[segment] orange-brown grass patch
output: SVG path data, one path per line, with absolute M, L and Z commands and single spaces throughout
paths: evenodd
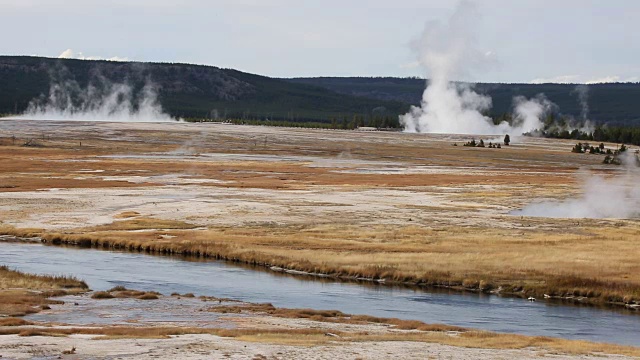
M 135 211 L 125 211 L 114 216 L 114 218 L 119 219 L 127 219 L 139 216 L 141 214 Z
M 136 297 L 137 299 L 144 300 L 155 300 L 159 299 L 158 295 L 154 293 L 150 293 L 148 292 Z
M 372 323 L 392 325 L 399 330 L 408 330 L 456 332 L 463 332 L 468 330 L 461 327 L 440 324 L 427 324 L 421 321 L 405 320 L 394 318 L 383 318 L 364 315 L 354 315 L 346 314 L 337 310 L 292 309 L 284 308 L 277 308 L 267 302 L 266 304 L 254 304 L 226 305 L 211 307 L 208 311 L 220 313 L 261 313 L 284 318 L 299 318 L 325 322 L 352 324 L 361 324 Z
M 52 300 L 48 300 L 42 293 L 34 292 L 21 289 L 15 290 L 0 290 L 0 315 L 13 317 L 36 313 L 42 310 L 42 306 L 52 303 Z
M 77 174 L 88 166 L 105 171 L 99 175 L 113 175 L 124 176 L 142 171 L 151 176 L 172 173 L 181 173 L 222 180 L 228 183 L 208 183 L 203 186 L 226 186 L 230 183 L 239 188 L 296 189 L 311 185 L 335 186 L 354 185 L 371 187 L 440 186 L 471 184 L 511 184 L 515 183 L 544 184 L 567 183 L 566 163 L 577 161 L 568 154 L 553 154 L 560 160 L 544 166 L 531 166 L 530 160 L 547 160 L 548 152 L 532 150 L 506 149 L 499 151 L 454 148 L 439 142 L 426 141 L 401 143 L 360 142 L 364 139 L 346 137 L 342 142 L 318 141 L 308 143 L 309 139 L 299 137 L 295 140 L 308 145 L 291 145 L 288 141 L 274 142 L 268 148 L 261 148 L 237 146 L 252 141 L 239 134 L 225 137 L 229 140 L 223 144 L 229 148 L 219 146 L 208 151 L 224 153 L 250 153 L 254 155 L 312 155 L 331 159 L 343 152 L 345 146 L 354 147 L 352 154 L 356 159 L 371 159 L 392 158 L 396 161 L 407 163 L 424 163 L 425 159 L 420 155 L 422 151 L 430 153 L 437 152 L 438 156 L 430 159 L 430 165 L 454 167 L 466 162 L 487 169 L 487 173 L 470 176 L 463 171 L 451 174 L 358 174 L 336 171 L 341 169 L 309 167 L 307 162 L 275 161 L 217 160 L 181 162 L 165 158 L 141 159 L 95 158 L 96 155 L 120 154 L 118 146 L 126 147 L 128 153 L 139 153 L 143 149 L 153 153 L 171 148 L 159 143 L 159 139 L 154 139 L 155 148 L 145 141 L 147 135 L 158 136 L 164 140 L 171 140 L 164 132 L 137 132 L 138 140 L 109 142 L 96 140 L 91 147 L 71 150 L 60 143 L 56 146 L 38 149 L 26 149 L 0 146 L 0 173 L 10 174 L 11 178 L 0 182 L 9 191 L 27 191 L 45 188 L 78 188 L 135 187 L 157 185 L 152 183 L 136 183 L 114 180 L 107 181 L 85 174 L 80 179 Z M 498 176 L 491 174 L 491 166 L 500 166 L 514 171 Z M 528 171 L 547 172 L 545 176 L 520 175 Z M 588 158 L 582 157 L 578 163 L 588 162 Z M 81 160 L 93 160 L 89 166 Z M 513 163 L 513 159 L 529 161 Z M 64 161 L 64 166 L 60 166 L 60 161 Z
M 110 231 L 125 231 L 138 230 L 161 229 L 192 229 L 198 226 L 191 224 L 182 221 L 150 218 L 148 217 L 139 217 L 139 218 L 117 221 L 110 224 L 101 225 L 86 229 L 87 232 Z
M 35 323 L 20 318 L 14 317 L 10 317 L 8 318 L 1 318 L 0 321 L 0 326 L 19 326 L 32 325 Z
M 100 291 L 93 293 L 91 296 L 92 299 L 113 299 L 114 297 L 115 296 L 110 293 L 105 291 Z
M 123 286 L 118 286 L 106 291 L 98 291 L 93 293 L 91 297 L 94 299 L 102 299 L 125 298 L 134 298 L 142 300 L 157 300 L 161 294 L 157 292 L 148 292 L 128 289 Z

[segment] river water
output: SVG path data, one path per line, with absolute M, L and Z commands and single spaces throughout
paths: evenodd
M 251 302 L 268 302 L 278 307 L 325 309 L 336 309 L 346 313 L 419 320 L 428 323 L 441 323 L 500 332 L 547 336 L 640 346 L 640 316 L 631 312 L 571 306 L 488 295 L 440 291 L 427 291 L 396 287 L 350 283 L 296 277 L 258 270 L 219 261 L 187 261 L 183 258 L 98 250 L 47 246 L 36 244 L 0 243 L 0 264 L 31 273 L 73 275 L 86 281 L 93 290 L 105 290 L 117 285 L 122 285 L 132 289 L 158 291 L 166 295 L 174 292 L 231 298 Z

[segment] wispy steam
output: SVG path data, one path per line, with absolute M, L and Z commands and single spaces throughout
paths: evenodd
M 529 132 L 535 130 L 542 129 L 543 124 L 541 119 L 553 110 L 557 106 L 550 101 L 543 94 L 539 94 L 530 100 L 522 96 L 518 96 L 513 98 L 514 114 L 514 120 L 512 126 L 517 129 L 517 133 Z
M 548 201 L 535 203 L 528 205 L 524 209 L 512 212 L 513 215 L 540 217 L 569 218 L 635 218 L 640 216 L 640 189 L 636 184 L 637 175 L 640 175 L 640 170 L 637 165 L 637 157 L 627 151 L 622 158 L 625 165 L 625 172 L 618 176 L 609 178 L 588 173 L 580 173 L 579 177 L 583 180 L 582 189 L 582 195 L 576 198 L 570 198 L 563 201 Z
M 581 120 L 585 121 L 588 120 L 589 114 L 589 107 L 588 103 L 589 93 L 589 87 L 586 85 L 577 85 L 573 91 L 573 92 L 577 94 L 578 98 L 581 108 Z
M 170 116 L 164 113 L 158 101 L 157 92 L 153 84 L 148 80 L 140 90 L 136 91 L 133 86 L 125 83 L 113 83 L 102 77 L 96 76 L 88 86 L 82 87 L 76 80 L 52 80 L 48 96 L 43 95 L 31 101 L 27 109 L 22 115 L 15 117 L 19 119 L 46 120 L 87 121 L 142 122 L 152 122 L 175 121 Z

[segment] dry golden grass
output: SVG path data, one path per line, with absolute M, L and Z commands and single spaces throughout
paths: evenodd
M 59 303 L 54 300 L 48 299 L 48 297 L 79 293 L 88 290 L 86 283 L 72 277 L 27 274 L 12 270 L 5 266 L 0 266 L 0 315 L 9 316 L 23 316 L 28 314 L 35 313 L 47 308 L 49 304 Z
M 20 318 L 12 317 L 7 317 L 9 318 L 4 318 L 0 319 L 0 326 L 19 326 L 32 325 L 35 323 Z
M 86 283 L 73 277 L 65 276 L 59 276 L 41 275 L 29 274 L 9 269 L 7 266 L 0 266 L 0 290 L 13 289 L 17 288 L 24 289 L 44 291 L 48 291 L 64 289 L 89 289 Z
M 140 217 L 135 219 L 130 219 L 113 222 L 113 223 L 85 229 L 83 230 L 87 232 L 108 231 L 126 231 L 137 230 L 160 229 L 190 229 L 195 228 L 198 226 L 181 221 L 157 219 L 145 217 Z
M 437 229 L 414 226 L 363 227 L 352 225 L 339 225 L 225 228 L 202 230 L 177 230 L 161 232 L 176 236 L 170 239 L 158 239 L 159 232 L 96 231 L 79 234 L 43 234 L 44 238 L 53 243 L 64 243 L 166 254 L 205 256 L 258 265 L 279 267 L 344 278 L 384 279 L 386 283 L 403 282 L 427 286 L 444 286 L 464 290 L 489 292 L 498 290 L 506 294 L 541 297 L 545 294 L 562 297 L 585 297 L 582 302 L 626 303 L 640 300 L 640 265 L 637 261 L 636 239 L 640 231 L 640 226 L 630 223 L 616 228 L 582 227 L 580 233 L 542 230 L 474 228 L 443 228 Z
M 127 289 L 122 286 L 117 286 L 107 291 L 98 291 L 94 292 L 91 296 L 92 299 L 99 299 L 128 298 L 135 298 L 141 300 L 157 300 L 161 294 L 157 292 L 149 292 L 134 290 Z
M 40 235 L 45 231 L 42 229 L 38 229 L 22 228 L 18 229 L 13 226 L 0 223 L 0 234 L 26 238 L 35 237 Z

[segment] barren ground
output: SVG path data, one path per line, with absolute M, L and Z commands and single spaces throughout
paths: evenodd
M 456 286 L 487 291 L 508 291 L 541 297 L 542 293 L 588 300 L 633 304 L 640 300 L 639 221 L 634 219 L 575 220 L 513 216 L 508 213 L 539 199 L 562 199 L 581 194 L 579 175 L 585 170 L 614 177 L 621 169 L 601 165 L 601 156 L 570 153 L 572 141 L 526 138 L 514 139 L 512 146 L 495 149 L 462 147 L 470 136 L 420 135 L 385 132 L 336 131 L 206 124 L 160 123 L 103 123 L 0 121 L 0 230 L 5 234 L 38 235 L 50 240 L 75 242 L 79 239 L 131 248 L 213 255 L 319 273 Z M 77 335 L 50 341 L 60 347 L 91 340 Z M 373 358 L 381 354 L 368 345 L 355 344 L 352 350 Z M 212 335 L 188 335 L 171 341 L 197 343 Z M 266 345 L 257 352 L 269 356 L 287 348 Z M 448 351 L 445 345 L 412 344 L 428 351 Z M 2 337 L 2 341 L 17 344 L 25 339 Z M 230 349 L 241 349 L 236 341 L 226 340 Z M 410 349 L 406 343 L 393 343 L 394 349 Z M 331 345 L 321 353 L 335 358 Z M 145 340 L 138 350 L 155 344 Z M 34 147 L 22 146 L 29 138 Z M 110 340 L 136 344 L 135 340 Z M 480 353 L 469 353 L 470 358 L 481 357 Z

